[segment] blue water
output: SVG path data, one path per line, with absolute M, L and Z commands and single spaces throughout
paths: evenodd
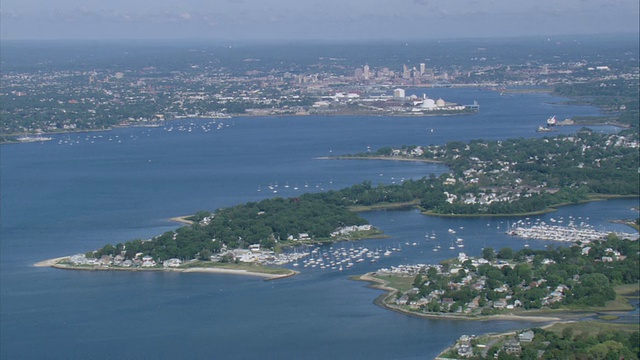
M 141 358 L 284 358 L 407 359 L 430 358 L 460 335 L 528 327 L 526 322 L 467 322 L 418 319 L 378 308 L 372 301 L 381 293 L 347 277 L 394 264 L 435 262 L 458 254 L 447 249 L 451 238 L 446 229 L 453 228 L 465 239 L 465 253 L 477 255 L 482 247 L 524 246 L 521 240 L 502 234 L 511 218 L 465 219 L 426 217 L 415 211 L 384 211 L 362 214 L 374 225 L 382 228 L 389 237 L 361 243 L 371 248 L 401 246 L 403 250 L 374 264 L 364 263 L 342 273 L 305 268 L 297 277 L 268 282 L 248 277 L 202 274 L 81 272 L 32 267 L 36 261 L 81 252 L 137 238 L 148 238 L 178 226 L 167 218 L 279 195 L 287 197 L 307 191 L 338 189 L 367 180 L 385 184 L 447 171 L 443 165 L 385 161 L 342 161 L 317 159 L 322 156 L 360 152 L 388 145 L 442 144 L 449 140 L 490 139 L 542 136 L 534 131 L 553 113 L 559 118 L 598 114 L 594 108 L 558 105 L 561 100 L 545 94 L 500 95 L 494 92 L 463 89 L 428 89 L 428 96 L 463 103 L 479 102 L 483 108 L 478 115 L 454 117 L 278 117 L 207 120 L 179 120 L 163 128 L 119 128 L 109 132 L 57 135 L 49 142 L 0 146 L 0 284 L 0 357 L 4 359 Z M 539 218 L 580 216 L 599 229 L 629 230 L 608 221 L 638 216 L 630 208 L 638 203 L 634 198 L 567 207 Z M 434 253 L 423 235 L 436 233 L 443 250 Z M 547 242 L 531 241 L 531 248 L 543 248 Z M 577 127 L 564 127 L 561 133 L 574 133 Z M 613 127 L 598 127 L 596 131 L 615 132 Z M 274 195 L 267 186 L 277 184 L 279 192 Z

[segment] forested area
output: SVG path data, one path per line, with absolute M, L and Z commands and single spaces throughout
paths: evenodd
M 424 210 L 438 214 L 520 214 L 541 211 L 560 204 L 584 201 L 595 195 L 638 195 L 640 184 L 637 174 L 639 160 L 637 134 L 624 136 L 599 134 L 584 128 L 575 135 L 563 135 L 550 138 L 516 139 L 501 141 L 491 141 L 475 140 L 468 143 L 450 142 L 443 146 L 404 146 L 398 149 L 383 148 L 372 154 L 357 154 L 356 157 L 372 157 L 425 159 L 440 161 L 449 166 L 452 174 L 446 174 L 437 179 L 432 177 L 414 181 L 408 181 L 399 186 L 373 187 L 352 189 L 349 194 L 364 195 L 349 199 L 355 203 L 364 204 L 380 198 L 386 199 L 399 198 L 404 200 L 419 199 Z M 352 190 L 361 190 L 357 194 Z
M 171 258 L 186 260 L 197 258 L 208 260 L 211 254 L 219 253 L 223 247 L 234 248 L 245 248 L 253 244 L 260 244 L 262 248 L 273 249 L 278 242 L 285 242 L 289 236 L 296 238 L 302 233 L 308 234 L 310 238 L 318 240 L 327 240 L 335 229 L 346 226 L 367 224 L 366 220 L 345 207 L 329 203 L 313 196 L 304 195 L 298 198 L 275 198 L 219 209 L 212 213 L 204 211 L 199 212 L 191 219 L 196 221 L 193 225 L 180 227 L 175 231 L 170 231 L 150 240 L 136 240 L 114 246 L 107 245 L 90 256 L 115 255 L 125 251 L 125 258 L 132 259 L 139 253 L 152 256 L 156 259 L 165 260 Z
M 638 101 L 640 94 L 637 79 L 624 79 L 620 78 L 615 80 L 595 81 L 584 83 L 567 84 L 557 85 L 554 91 L 557 95 L 574 98 L 579 102 L 597 106 L 611 113 L 610 118 L 621 124 L 629 125 L 637 131 L 640 117 L 640 104 Z

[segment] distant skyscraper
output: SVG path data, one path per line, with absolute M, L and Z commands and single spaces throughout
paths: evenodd
M 363 70 L 360 68 L 356 68 L 355 72 L 354 73 L 354 77 L 357 79 L 362 79 L 363 77 Z
M 426 71 L 426 64 L 424 63 L 420 63 L 420 76 L 424 76 L 424 75 Z
M 408 79 L 412 76 L 411 75 L 409 68 L 408 69 L 407 65 L 403 65 L 403 71 L 402 75 L 403 79 Z
M 365 65 L 364 68 L 364 74 L 363 72 L 364 78 L 365 80 L 369 80 L 370 78 L 370 69 L 368 65 Z

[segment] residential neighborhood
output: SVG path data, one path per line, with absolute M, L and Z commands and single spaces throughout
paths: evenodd
M 637 272 L 634 268 L 638 261 L 638 240 L 620 240 L 615 234 L 595 241 L 579 242 L 568 248 L 558 248 L 546 250 L 530 250 L 526 248 L 516 252 L 508 248 L 501 249 L 497 253 L 491 248 L 484 248 L 482 257 L 472 257 L 460 252 L 456 258 L 437 264 L 400 265 L 381 269 L 370 275 L 375 279 L 386 282 L 393 278 L 413 278 L 412 286 L 405 289 L 396 289 L 385 301 L 385 306 L 412 313 L 437 315 L 442 314 L 477 317 L 499 314 L 519 309 L 556 308 L 572 304 L 581 304 L 591 306 L 603 306 L 605 301 L 615 298 L 612 286 L 636 282 Z

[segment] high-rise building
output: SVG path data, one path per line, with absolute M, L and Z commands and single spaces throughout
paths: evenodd
M 424 63 L 420 63 L 420 76 L 424 76 L 424 75 L 426 71 L 426 64 Z
M 407 65 L 403 65 L 403 70 L 402 77 L 403 79 L 407 79 L 411 78 L 411 73 Z
M 394 90 L 394 98 L 405 98 L 405 90 L 400 88 L 398 88 Z
M 363 77 L 363 70 L 360 68 L 356 68 L 354 73 L 354 77 L 357 79 L 362 79 Z
M 365 80 L 369 80 L 370 78 L 370 69 L 368 65 L 365 65 L 363 75 Z

